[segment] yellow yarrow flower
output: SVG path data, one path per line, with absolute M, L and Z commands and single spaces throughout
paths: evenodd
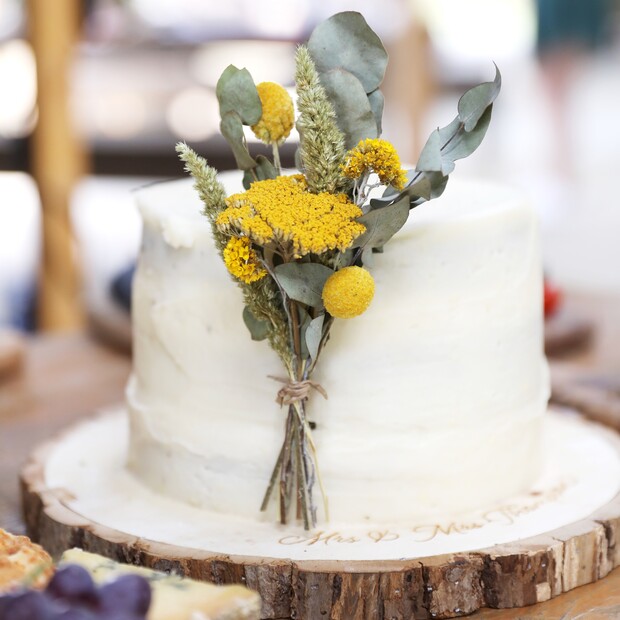
M 337 271 L 327 279 L 322 292 L 322 297 L 326 309 L 334 318 L 353 318 L 362 314 L 369 306 L 374 296 L 375 286 L 373 277 L 367 270 L 357 266 L 350 266 Z
M 292 99 L 287 92 L 281 85 L 271 82 L 262 82 L 256 86 L 262 106 L 262 115 L 259 121 L 251 127 L 257 138 L 267 144 L 279 144 L 287 138 L 294 124 L 294 108 Z
M 267 271 L 260 265 L 257 253 L 252 249 L 250 240 L 246 237 L 231 237 L 223 251 L 223 256 L 225 264 L 231 274 L 248 285 L 253 282 L 259 280 L 267 275 Z
M 235 194 L 226 199 L 227 208 L 217 217 L 216 224 L 221 231 L 231 234 L 248 236 L 255 243 L 263 245 L 273 242 L 285 253 L 295 257 L 300 257 L 310 253 L 320 254 L 329 250 L 345 250 L 350 247 L 355 239 L 365 231 L 365 226 L 355 220 L 362 215 L 361 209 L 349 201 L 346 195 L 323 192 L 315 195 L 307 191 L 307 184 L 303 175 L 291 175 L 254 182 L 246 192 Z
M 373 172 L 377 174 L 381 183 L 392 186 L 399 190 L 403 188 L 407 181 L 406 172 L 401 166 L 400 158 L 392 144 L 386 140 L 378 139 L 367 139 L 361 141 L 347 153 L 346 161 L 342 168 L 344 176 L 351 179 L 358 179 L 368 172 Z

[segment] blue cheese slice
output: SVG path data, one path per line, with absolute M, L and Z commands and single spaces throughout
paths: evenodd
M 132 573 L 141 575 L 150 582 L 153 596 L 148 616 L 148 620 L 258 620 L 260 616 L 260 599 L 258 594 L 240 585 L 218 586 L 135 566 L 121 564 L 99 555 L 86 552 L 79 549 L 72 549 L 62 554 L 61 563 L 78 564 L 87 569 L 97 583 L 103 583 L 123 574 Z

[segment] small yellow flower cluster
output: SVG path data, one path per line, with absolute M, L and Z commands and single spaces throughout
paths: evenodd
M 327 279 L 322 292 L 322 297 L 326 309 L 334 318 L 353 318 L 365 312 L 374 297 L 375 285 L 373 277 L 367 270 L 357 266 L 350 266 L 337 271 Z
M 273 241 L 286 253 L 296 258 L 312 253 L 319 254 L 329 250 L 345 250 L 350 247 L 355 239 L 365 231 L 365 226 L 354 220 L 362 215 L 361 209 L 350 202 L 344 194 L 332 194 L 325 192 L 314 194 L 307 191 L 307 184 L 301 174 L 254 182 L 246 192 L 233 195 L 226 199 L 227 208 L 217 217 L 216 224 L 222 232 L 235 235 L 245 235 L 257 244 L 265 245 Z
M 256 86 L 262 106 L 262 115 L 260 120 L 251 127 L 256 137 L 266 144 L 279 144 L 287 138 L 294 124 L 294 108 L 292 100 L 288 93 L 281 85 L 271 82 L 262 82 Z
M 231 237 L 223 251 L 223 256 L 225 264 L 231 274 L 248 285 L 249 284 L 261 279 L 267 275 L 267 271 L 259 265 L 257 253 L 252 249 L 250 240 L 246 237 Z
M 367 139 L 359 142 L 357 146 L 348 152 L 346 162 L 342 168 L 344 175 L 351 179 L 358 179 L 367 172 L 373 172 L 377 174 L 381 183 L 392 186 L 399 190 L 403 188 L 407 181 L 406 172 L 401 166 L 400 159 L 393 145 L 388 141 L 380 139 Z

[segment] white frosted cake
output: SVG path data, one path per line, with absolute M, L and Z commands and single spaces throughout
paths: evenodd
M 415 208 L 405 226 L 370 265 L 378 292 L 368 311 L 358 318 L 338 321 L 315 376 L 328 393 L 328 401 L 314 393 L 308 408 L 332 522 L 402 522 L 484 508 L 528 489 L 540 472 L 541 423 L 549 393 L 548 371 L 543 352 L 542 273 L 537 222 L 534 212 L 519 195 L 501 185 L 452 180 L 443 197 Z M 281 362 L 266 343 L 251 341 L 242 323 L 243 297 L 214 248 L 209 222 L 201 213 L 202 205 L 189 179 L 146 187 L 135 194 L 145 222 L 143 244 L 133 290 L 134 372 L 127 390 L 131 429 L 129 468 L 139 479 L 158 492 L 218 512 L 255 519 L 275 519 L 275 513 L 262 516 L 258 509 L 282 441 L 286 411 L 273 402 L 280 386 L 267 376 L 282 375 Z M 241 190 L 240 173 L 221 174 L 228 193 Z

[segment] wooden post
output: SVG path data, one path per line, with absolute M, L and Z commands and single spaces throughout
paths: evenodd
M 29 29 L 37 66 L 38 100 L 38 123 L 33 137 L 32 170 L 39 187 L 43 208 L 43 258 L 41 272 L 38 314 L 40 328 L 45 329 L 75 329 L 83 324 L 83 313 L 80 301 L 80 290 L 69 215 L 69 200 L 76 181 L 84 173 L 86 165 L 84 152 L 76 137 L 69 109 L 70 76 L 75 45 L 78 39 L 80 6 L 79 0 L 27 0 Z

